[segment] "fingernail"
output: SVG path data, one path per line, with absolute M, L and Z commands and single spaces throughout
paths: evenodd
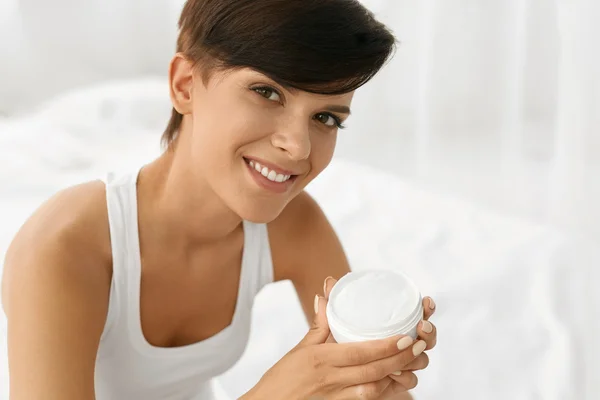
M 326 295 L 327 291 L 327 283 L 329 279 L 333 279 L 333 277 L 329 276 L 326 279 L 325 277 L 323 288 L 323 294 Z
M 407 349 L 413 342 L 413 340 L 410 336 L 406 336 L 402 338 L 397 342 L 397 346 L 400 351 Z
M 425 350 L 426 346 L 426 342 L 422 340 L 420 340 L 414 345 L 412 351 L 413 351 L 413 355 L 416 357 L 422 353 Z
M 431 298 L 429 298 L 429 308 L 432 310 L 434 310 L 436 306 L 436 305 L 433 299 Z
M 423 321 L 422 326 L 422 330 L 426 333 L 428 334 L 432 332 L 433 331 L 433 327 L 431 323 L 428 321 Z
M 400 376 L 402 373 L 402 371 L 396 371 L 391 373 L 393 374 L 391 375 Z
M 317 294 L 315 297 L 314 304 L 314 308 L 315 314 L 318 314 L 319 306 L 319 297 Z

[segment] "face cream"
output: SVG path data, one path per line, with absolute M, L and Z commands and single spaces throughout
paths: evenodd
M 387 270 L 370 270 L 372 271 L 351 272 L 342 277 L 334 286 L 330 293 L 326 311 L 331 333 L 338 343 L 381 339 L 400 334 L 411 336 L 415 340 L 417 336 L 417 326 L 423 317 L 422 300 L 420 292 L 416 286 L 408 277 L 401 273 Z

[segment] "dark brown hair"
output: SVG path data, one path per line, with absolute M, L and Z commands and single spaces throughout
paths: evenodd
M 370 80 L 381 68 L 392 54 L 395 43 L 394 35 L 381 23 L 357 0 L 187 0 L 180 16 L 177 50 L 206 73 L 215 68 L 228 69 L 248 67 L 264 74 L 283 86 L 319 94 L 341 94 L 355 90 Z M 162 137 L 163 145 L 171 145 L 184 117 L 173 108 L 171 119 Z

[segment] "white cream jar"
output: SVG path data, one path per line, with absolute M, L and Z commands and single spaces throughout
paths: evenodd
M 423 319 L 422 297 L 416 285 L 405 275 L 399 272 L 387 270 L 369 270 L 371 271 L 350 272 L 340 279 L 334 286 L 330 293 L 326 311 L 330 329 L 333 336 L 338 343 L 363 341 L 380 339 L 401 334 L 410 336 L 415 340 L 417 336 L 417 325 Z

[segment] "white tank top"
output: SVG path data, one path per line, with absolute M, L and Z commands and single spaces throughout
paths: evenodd
M 150 400 L 159 399 L 186 400 L 215 399 L 213 378 L 229 369 L 242 355 L 249 337 L 252 304 L 255 296 L 263 286 L 273 281 L 273 269 L 266 225 L 243 221 L 244 245 L 237 301 L 231 324 L 210 338 L 193 344 L 172 348 L 156 347 L 147 342 L 142 332 L 140 317 L 140 287 L 141 267 L 138 231 L 136 185 L 139 169 L 132 173 L 121 175 L 110 174 L 106 180 L 106 191 L 113 262 L 113 271 L 107 319 L 97 355 L 95 374 L 96 400 Z

